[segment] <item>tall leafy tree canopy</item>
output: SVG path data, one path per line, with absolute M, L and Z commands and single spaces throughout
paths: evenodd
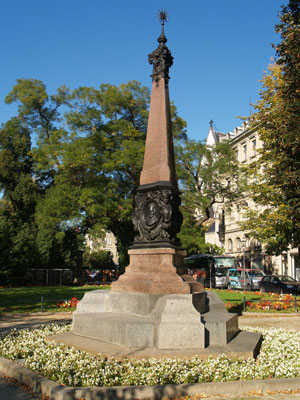
M 43 193 L 36 205 L 35 217 L 38 229 L 37 242 L 43 264 L 52 268 L 56 263 L 67 263 L 76 258 L 77 251 L 82 245 L 85 234 L 103 235 L 103 229 L 111 229 L 119 239 L 120 248 L 125 247 L 130 239 L 128 228 L 130 224 L 131 198 L 131 189 L 137 185 L 141 168 L 146 130 L 149 99 L 149 90 L 140 86 L 139 82 L 131 82 L 118 86 L 103 84 L 99 89 L 84 87 L 74 90 L 61 87 L 55 95 L 49 96 L 42 81 L 21 79 L 6 98 L 7 103 L 19 102 L 19 118 L 35 139 L 37 145 L 32 150 L 32 157 L 34 165 L 34 178 Z M 62 251 L 66 253 L 61 260 Z
M 279 254 L 291 247 L 299 247 L 300 243 L 300 93 L 300 60 L 299 56 L 300 40 L 300 0 L 290 0 L 287 6 L 283 7 L 280 17 L 280 23 L 275 27 L 275 31 L 281 35 L 281 41 L 276 47 L 276 62 L 269 68 L 269 72 L 263 79 L 263 85 L 260 95 L 260 100 L 256 107 L 256 112 L 252 117 L 251 125 L 259 134 L 264 143 L 258 162 L 251 167 L 253 183 L 252 187 L 253 199 L 259 206 L 257 210 L 248 211 L 248 220 L 243 226 L 250 234 L 266 244 L 266 248 L 269 253 Z
M 39 261 L 38 253 L 35 242 L 36 228 L 34 220 L 35 207 L 40 195 L 40 190 L 33 178 L 33 160 L 31 152 L 31 143 L 30 132 L 22 122 L 17 118 L 13 118 L 4 125 L 0 130 L 0 187 L 2 194 L 0 202 L 0 278 L 1 282 L 9 282 L 18 281 L 18 279 L 32 264 Z
M 180 188 L 182 192 L 182 204 L 185 217 L 180 237 L 185 247 L 192 253 L 220 252 L 222 249 L 205 244 L 204 239 L 204 234 L 207 222 L 210 218 L 214 218 L 214 214 L 213 210 L 217 205 L 226 203 L 229 206 L 241 196 L 244 179 L 243 174 L 238 164 L 235 153 L 227 140 L 219 143 L 214 146 L 208 146 L 202 143 L 187 139 L 183 141 L 179 141 L 176 147 L 177 164 L 176 165 Z
M 3 195 L 0 212 L 0 235 L 2 239 L 3 252 L 0 258 L 0 269 L 17 271 L 21 258 L 24 269 L 38 267 L 50 268 L 75 267 L 79 277 L 82 264 L 82 255 L 86 234 L 100 239 L 106 230 L 112 231 L 117 239 L 120 262 L 123 266 L 128 264 L 127 250 L 133 239 L 133 229 L 131 220 L 133 189 L 138 186 L 142 167 L 150 97 L 149 90 L 135 81 L 117 86 L 103 83 L 98 89 L 91 87 L 82 87 L 72 90 L 64 86 L 60 87 L 54 95 L 49 95 L 43 82 L 35 79 L 19 79 L 6 98 L 6 103 L 18 103 L 18 115 L 3 126 L 0 133 L 0 185 Z M 183 244 L 191 252 L 207 250 L 204 243 L 204 230 L 200 229 L 194 218 L 196 209 L 206 217 L 210 207 L 225 196 L 230 199 L 234 192 L 228 181 L 229 177 L 237 176 L 237 169 L 230 146 L 224 143 L 210 149 L 199 143 L 187 139 L 186 122 L 179 117 L 175 105 L 171 104 L 173 131 L 177 144 L 178 174 L 183 194 L 183 203 L 186 220 L 182 233 Z M 15 241 L 14 252 L 9 251 Z M 34 146 L 30 145 L 33 138 Z
M 70 266 L 80 263 L 78 251 L 83 250 L 86 233 L 97 238 L 103 236 L 105 230 L 110 230 L 116 235 L 121 264 L 127 265 L 127 250 L 133 239 L 133 232 L 131 220 L 132 206 L 132 191 L 139 183 L 139 178 L 142 166 L 150 97 L 149 89 L 134 81 L 118 86 L 103 83 L 98 89 L 90 87 L 83 87 L 73 90 L 63 86 L 53 95 L 49 95 L 43 82 L 35 79 L 19 79 L 6 98 L 7 104 L 15 102 L 18 104 L 18 117 L 8 121 L 1 131 L 0 144 L 0 187 L 4 195 L 2 202 L 2 210 L 17 212 L 16 219 L 19 223 L 14 223 L 14 231 L 20 231 L 21 213 L 27 216 L 32 225 L 31 229 L 35 250 L 39 257 L 35 260 L 28 254 L 32 267 L 42 266 L 47 268 Z M 186 123 L 177 114 L 176 107 L 172 104 L 172 116 L 175 137 L 184 138 Z M 2 232 L 4 236 L 7 223 L 3 222 Z M 31 137 L 36 145 L 31 147 Z

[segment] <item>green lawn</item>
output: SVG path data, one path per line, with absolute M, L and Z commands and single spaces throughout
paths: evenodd
M 43 297 L 43 311 L 73 311 L 75 307 L 61 307 L 57 305 L 75 298 L 81 300 L 85 292 L 97 289 L 109 289 L 109 286 L 96 286 L 83 286 L 82 287 L 74 286 L 42 287 L 44 286 L 12 288 L 0 288 L 0 314 L 11 312 L 17 313 L 30 312 L 37 312 L 41 311 L 41 297 Z M 246 297 L 246 311 L 259 312 L 295 312 L 294 304 L 294 300 L 286 296 L 280 301 L 279 296 L 274 294 L 255 292 L 248 292 L 228 290 L 214 290 L 224 302 L 229 312 L 236 312 L 241 313 L 243 310 L 243 298 Z M 298 297 L 298 309 L 300 312 L 300 297 Z M 251 302 L 251 300 L 259 300 L 259 302 Z
M 105 286 L 84 286 L 80 287 L 76 286 L 62 286 L 54 287 L 50 286 L 46 287 L 40 286 L 34 287 L 6 288 L 0 288 L 0 313 L 15 312 L 15 313 L 30 312 L 36 312 L 41 311 L 41 297 L 43 296 L 44 305 L 43 307 L 43 311 L 59 311 L 74 310 L 74 308 L 66 308 L 58 307 L 56 303 L 61 303 L 67 300 L 71 300 L 73 296 L 80 300 L 81 300 L 85 292 L 97 289 L 109 288 Z

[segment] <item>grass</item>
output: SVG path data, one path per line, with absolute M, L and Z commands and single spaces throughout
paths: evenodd
M 5 288 L 0 288 L 0 313 L 12 313 L 37 312 L 41 311 L 41 298 L 43 295 L 44 303 L 43 311 L 49 311 L 53 312 L 69 310 L 73 312 L 74 308 L 67 308 L 59 307 L 56 303 L 61 303 L 67 300 L 71 300 L 74 296 L 80 301 L 86 292 L 97 289 L 105 289 L 109 287 L 105 286 L 50 286 L 46 287 L 40 286 L 35 286 L 33 287 Z
M 257 300 L 262 300 L 271 299 L 270 295 L 266 293 L 254 292 L 241 291 L 235 290 L 217 289 L 213 289 L 224 303 L 227 304 L 231 303 L 232 307 L 228 307 L 228 311 L 230 312 L 237 313 L 241 313 L 243 310 L 243 299 L 245 296 L 246 300 L 246 301 Z
M 85 292 L 97 289 L 109 289 L 109 286 L 103 286 L 87 285 L 85 286 L 50 286 L 46 287 L 40 286 L 13 288 L 0 288 L 0 313 L 13 313 L 36 312 L 41 311 L 41 297 L 43 296 L 44 305 L 43 306 L 43 311 L 59 312 L 64 311 L 73 311 L 76 307 L 62 307 L 57 305 L 75 298 L 81 301 Z M 247 292 L 235 290 L 227 290 L 213 289 L 224 302 L 229 312 L 234 312 L 241 313 L 243 310 L 243 297 L 245 296 L 247 302 L 253 304 L 260 304 L 256 302 L 252 303 L 250 302 L 254 300 L 260 300 L 261 303 L 270 300 L 278 300 L 278 295 L 269 293 L 251 292 Z M 287 310 L 283 309 L 279 310 L 268 310 L 252 309 L 247 305 L 246 311 L 263 312 L 294 312 L 293 303 L 290 302 L 290 306 Z M 300 309 L 300 296 L 298 299 L 298 309 Z
M 272 297 L 267 293 L 256 292 L 252 292 L 233 290 L 226 290 L 214 289 L 213 291 L 217 292 L 218 295 L 224 302 L 236 300 L 237 301 L 243 301 L 243 297 L 245 296 L 246 300 L 267 299 L 265 298 L 269 299 Z

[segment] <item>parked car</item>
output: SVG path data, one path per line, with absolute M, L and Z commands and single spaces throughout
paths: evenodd
M 260 283 L 260 290 L 263 292 L 270 292 L 282 294 L 284 293 L 287 294 L 300 294 L 300 282 L 291 277 L 287 275 L 281 275 L 277 276 L 273 275 L 267 275 L 269 276 L 264 276 Z
M 240 268 L 236 269 L 229 269 L 227 273 L 227 289 L 244 289 L 249 291 L 254 289 L 255 290 L 260 289 L 260 282 L 264 275 L 263 271 L 259 269 L 247 269 Z

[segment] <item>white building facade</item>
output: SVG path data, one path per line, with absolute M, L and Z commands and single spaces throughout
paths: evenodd
M 285 274 L 289 275 L 296 279 L 300 280 L 299 258 L 297 249 L 292 249 L 278 256 L 271 256 L 265 253 L 264 246 L 255 239 L 250 239 L 240 227 L 240 223 L 243 218 L 242 206 L 237 202 L 229 208 L 222 204 L 218 204 L 212 211 L 213 222 L 205 234 L 205 242 L 223 247 L 226 255 L 231 255 L 236 257 L 243 266 L 244 262 L 246 267 L 258 267 L 270 274 L 273 273 L 280 275 Z M 214 131 L 212 121 L 211 123 L 206 142 L 208 145 L 212 146 L 223 140 L 229 140 L 236 154 L 238 161 L 242 164 L 246 164 L 252 162 L 257 156 L 257 151 L 263 144 L 256 132 L 248 128 L 247 123 L 244 122 L 242 126 L 235 128 L 233 132 L 226 133 L 226 134 Z M 247 200 L 246 207 L 256 207 L 251 199 Z

